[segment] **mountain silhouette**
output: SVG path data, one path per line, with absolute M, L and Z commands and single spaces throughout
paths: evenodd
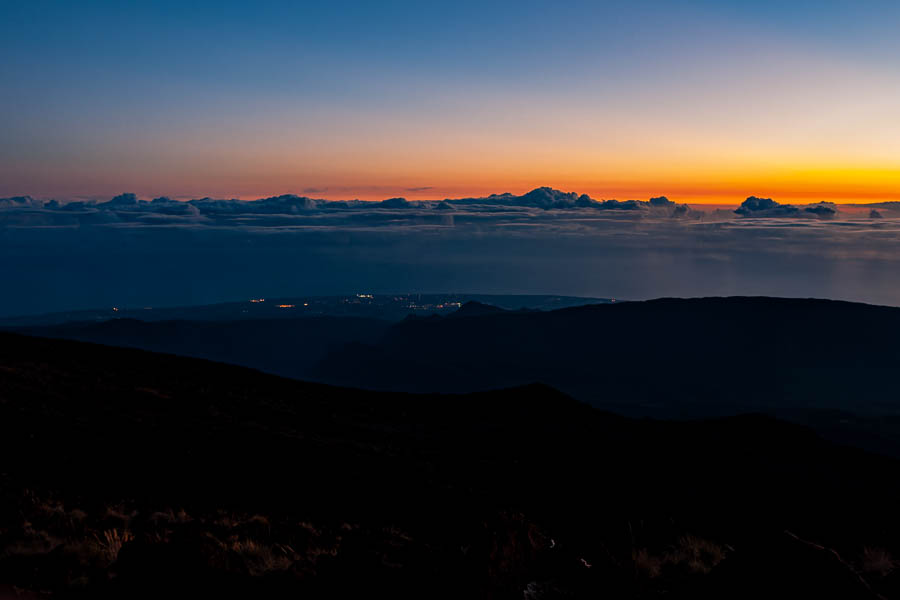
M 92 322 L 74 322 L 45 327 L 25 327 L 17 330 L 47 337 L 56 337 L 208 359 L 251 367 L 275 374 L 298 378 L 313 377 L 312 368 L 331 351 L 345 347 L 349 343 L 375 343 L 391 324 L 387 321 L 360 317 L 313 316 L 315 317 L 217 321 L 207 320 L 178 320 L 149 322 L 131 318 Z
M 378 390 L 429 393 L 462 393 L 543 382 L 580 400 L 618 414 L 664 418 L 705 418 L 760 412 L 806 425 L 833 440 L 900 457 L 900 420 L 893 382 L 900 365 L 900 350 L 894 342 L 900 335 L 900 309 L 827 300 L 735 297 L 729 298 L 671 299 L 591 305 L 544 311 L 502 310 L 483 301 L 468 303 L 446 316 L 415 317 L 396 322 L 352 317 L 321 317 L 240 321 L 166 321 L 149 323 L 125 320 L 23 328 L 23 332 L 192 356 L 247 366 L 283 376 Z
M 662 417 L 708 417 L 759 411 L 807 424 L 837 440 L 900 455 L 900 431 L 895 416 L 898 406 L 892 394 L 894 375 L 900 367 L 900 351 L 894 342 L 900 334 L 900 309 L 826 300 L 737 298 L 672 299 L 587 306 L 543 312 L 483 312 L 465 317 L 405 321 L 394 325 L 371 347 L 352 346 L 333 352 L 316 367 L 313 375 L 318 380 L 384 390 L 428 392 L 464 392 L 541 382 L 557 387 L 585 402 L 623 414 Z M 403 355 L 402 365 L 393 359 Z
M 463 304 L 458 310 L 450 314 L 454 317 L 466 317 L 490 315 L 505 312 L 504 309 L 477 301 L 470 301 Z

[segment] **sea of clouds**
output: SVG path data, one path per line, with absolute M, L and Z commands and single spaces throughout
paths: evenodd
M 422 292 L 545 293 L 638 299 L 662 296 L 745 295 L 815 296 L 900 305 L 900 202 L 850 207 L 823 203 L 795 206 L 752 196 L 736 209 L 701 210 L 660 197 L 644 201 L 595 200 L 584 195 L 540 188 L 522 195 L 508 194 L 424 202 L 394 198 L 379 202 L 338 202 L 288 195 L 250 201 L 206 198 L 180 202 L 163 197 L 145 201 L 127 193 L 103 202 L 36 200 L 26 196 L 0 199 L 0 244 L 4 258 L 0 271 L 6 291 L 0 299 L 0 315 L 119 305 L 139 306 L 214 302 L 268 295 Z

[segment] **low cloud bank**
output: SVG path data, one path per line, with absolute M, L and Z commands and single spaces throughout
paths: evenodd
M 528 220 L 551 221 L 567 218 L 590 218 L 602 213 L 608 216 L 620 215 L 625 218 L 681 218 L 700 217 L 685 204 L 677 204 L 662 196 L 647 200 L 594 200 L 587 195 L 541 187 L 520 195 L 507 193 L 475 198 L 446 199 L 437 201 L 411 201 L 401 197 L 391 198 L 378 202 L 352 201 L 331 201 L 289 194 L 253 200 L 202 198 L 180 202 L 164 196 L 145 201 L 132 193 L 123 193 L 107 201 L 40 201 L 27 196 L 0 199 L 0 225 L 25 226 L 29 225 L 64 226 L 118 223 L 123 224 L 213 226 L 251 226 L 260 227 L 373 226 L 380 222 L 394 225 L 405 221 L 416 225 L 461 223 L 455 216 L 483 223 L 492 218 L 499 222 Z
M 787 204 L 781 204 L 769 198 L 762 198 L 750 196 L 733 212 L 744 217 L 768 218 L 777 217 L 799 217 L 832 218 L 839 212 L 834 204 L 822 202 L 815 204 L 803 206 L 798 206 Z
M 120 305 L 142 306 L 208 303 L 231 299 L 284 295 L 448 291 L 477 291 L 487 293 L 541 293 L 637 299 L 664 296 L 743 295 L 815 296 L 900 305 L 895 273 L 900 269 L 900 205 L 842 206 L 837 214 L 825 219 L 812 210 L 831 205 L 792 206 L 758 199 L 743 204 L 744 214 L 729 210 L 693 211 L 662 196 L 642 201 L 596 200 L 541 187 L 527 194 L 420 202 L 396 198 L 381 202 L 334 202 L 290 195 L 246 201 L 205 198 L 184 202 L 162 197 L 146 201 L 126 193 L 104 202 L 46 202 L 22 196 L 0 200 L 0 238 L 4 252 L 3 282 L 11 292 L 0 297 L 0 315 Z
M 646 200 L 596 200 L 587 195 L 541 187 L 520 195 L 508 193 L 468 198 L 452 198 L 430 201 L 414 201 L 401 197 L 389 198 L 379 202 L 354 200 L 333 201 L 290 194 L 250 200 L 203 198 L 181 201 L 163 196 L 147 200 L 130 193 L 123 193 L 105 201 L 63 200 L 40 200 L 27 196 L 0 198 L 0 231 L 11 228 L 71 228 L 76 227 L 218 229 L 253 232 L 304 231 L 365 231 L 398 232 L 462 230 L 494 235 L 529 234 L 540 231 L 552 234 L 596 234 L 598 230 L 626 232 L 628 223 L 631 229 L 666 223 L 676 226 L 741 224 L 760 227 L 793 224 L 799 227 L 828 222 L 835 225 L 862 219 L 874 226 L 890 227 L 900 216 L 900 203 L 882 203 L 853 208 L 824 203 L 805 205 L 782 204 L 770 198 L 750 196 L 735 210 L 696 210 L 660 195 Z

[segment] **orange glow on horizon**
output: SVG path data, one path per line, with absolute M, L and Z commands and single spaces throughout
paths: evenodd
M 434 201 L 452 198 L 480 197 L 505 193 L 520 195 L 538 187 L 548 186 L 567 192 L 586 194 L 595 199 L 644 200 L 656 196 L 663 196 L 680 203 L 736 206 L 749 196 L 770 197 L 782 203 L 813 203 L 822 201 L 840 204 L 865 204 L 879 202 L 900 201 L 900 170 L 885 171 L 844 169 L 828 170 L 821 169 L 786 172 L 766 177 L 732 177 L 704 178 L 667 182 L 661 180 L 605 183 L 585 178 L 560 179 L 546 178 L 490 183 L 480 182 L 469 185 L 452 184 L 440 185 L 394 185 L 360 186 L 354 185 L 320 186 L 314 191 L 306 191 L 300 186 L 259 186 L 240 194 L 225 196 L 248 200 L 284 194 L 294 194 L 335 201 L 348 200 L 378 201 L 393 197 L 403 197 L 409 200 Z
M 785 158 L 751 161 L 735 158 L 716 161 L 709 157 L 668 160 L 666 156 L 618 157 L 614 164 L 599 155 L 594 161 L 573 151 L 567 160 L 558 155 L 551 164 L 541 165 L 507 156 L 493 161 L 489 157 L 478 167 L 449 161 L 436 166 L 427 160 L 413 161 L 403 173 L 396 164 L 350 174 L 338 171 L 312 175 L 297 171 L 294 164 L 273 165 L 263 178 L 248 171 L 223 177 L 175 182 L 171 186 L 187 190 L 183 198 L 213 195 L 249 200 L 283 194 L 294 194 L 329 200 L 353 200 L 378 201 L 393 197 L 431 201 L 452 198 L 479 197 L 510 192 L 519 195 L 541 186 L 588 195 L 595 199 L 642 200 L 661 195 L 679 203 L 739 205 L 747 196 L 770 197 L 782 203 L 812 203 L 822 201 L 844 204 L 900 201 L 900 165 L 887 164 L 872 166 L 834 162 L 813 163 Z M 373 158 L 373 164 L 380 167 L 380 160 Z
M 328 167 L 304 168 L 303 156 L 263 156 L 248 162 L 210 169 L 197 166 L 175 176 L 164 172 L 126 175 L 112 182 L 92 178 L 73 187 L 46 190 L 36 197 L 65 199 L 81 197 L 108 198 L 124 192 L 133 192 L 143 199 L 167 196 L 183 200 L 203 197 L 253 199 L 289 194 L 329 200 L 351 200 L 378 201 L 393 197 L 430 201 L 508 193 L 519 195 L 544 185 L 568 192 L 586 194 L 595 199 L 642 200 L 661 195 L 680 203 L 738 205 L 748 196 L 770 197 L 781 203 L 812 203 L 822 201 L 844 204 L 900 201 L 900 166 L 883 161 L 799 160 L 789 156 L 747 157 L 723 148 L 719 160 L 698 151 L 681 157 L 669 152 L 590 153 L 590 149 L 576 148 L 550 156 L 545 163 L 535 156 L 487 151 L 475 153 L 482 160 L 475 165 L 472 158 L 430 156 L 412 157 L 396 151 L 393 163 L 379 155 L 351 156 Z

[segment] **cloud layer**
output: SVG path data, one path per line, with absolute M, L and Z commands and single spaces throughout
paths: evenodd
M 788 204 L 781 204 L 769 198 L 759 198 L 751 195 L 734 212 L 739 215 L 746 217 L 766 218 L 777 217 L 807 217 L 832 218 L 838 214 L 838 208 L 832 203 L 821 202 L 816 204 L 798 207 Z
M 122 194 L 103 202 L 36 200 L 28 196 L 0 199 L 0 209 L 5 209 L 0 217 L 6 225 L 22 225 L 40 223 L 47 225 L 96 224 L 101 223 L 176 224 L 181 220 L 190 225 L 241 226 L 251 223 L 257 226 L 306 226 L 343 224 L 366 226 L 381 221 L 445 222 L 447 213 L 436 219 L 435 211 L 485 216 L 493 213 L 513 218 L 553 218 L 560 215 L 543 215 L 540 211 L 582 211 L 585 216 L 606 211 L 629 213 L 633 216 L 684 217 L 692 213 L 688 205 L 679 205 L 663 197 L 642 201 L 595 200 L 584 194 L 568 193 L 543 186 L 520 196 L 508 193 L 478 198 L 447 199 L 439 201 L 409 201 L 401 197 L 390 198 L 379 202 L 358 201 L 330 201 L 295 195 L 283 195 L 251 201 L 206 198 L 178 201 L 165 197 L 143 200 L 130 193 Z
M 331 201 L 289 194 L 250 201 L 208 198 L 179 201 L 164 197 L 145 200 L 127 192 L 105 201 L 82 201 L 37 200 L 27 196 L 0 199 L 0 228 L 54 227 L 82 227 L 232 229 L 238 231 L 343 230 L 412 231 L 428 229 L 466 228 L 482 232 L 493 229 L 498 235 L 518 231 L 569 233 L 583 233 L 606 227 L 609 222 L 620 223 L 621 232 L 638 224 L 677 221 L 699 224 L 766 219 L 787 219 L 793 221 L 820 221 L 864 218 L 859 211 L 824 203 L 799 206 L 779 203 L 769 198 L 749 197 L 735 210 L 704 210 L 676 203 L 663 196 L 642 200 L 596 200 L 586 195 L 541 187 L 521 195 L 507 193 L 475 198 L 446 199 L 437 201 L 410 201 L 399 196 L 381 201 Z M 868 220 L 900 216 L 900 204 L 869 205 Z
M 247 201 L 204 198 L 185 202 L 162 198 L 143 200 L 127 193 L 103 202 L 58 202 L 19 197 L 0 200 L 0 243 L 5 257 L 0 272 L 8 292 L 0 296 L 0 315 L 129 304 L 133 306 L 200 303 L 265 296 L 360 292 L 423 292 L 546 293 L 625 298 L 746 294 L 828 297 L 900 305 L 900 291 L 895 274 L 900 268 L 900 204 L 882 204 L 863 207 L 823 205 L 791 206 L 751 197 L 737 210 L 695 210 L 659 196 L 646 201 L 596 201 L 586 196 L 540 188 L 526 194 L 416 202 L 395 198 L 380 202 L 332 202 L 290 195 Z

